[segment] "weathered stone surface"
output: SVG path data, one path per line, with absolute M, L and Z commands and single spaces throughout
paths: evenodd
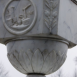
M 61 39 L 68 41 L 70 43 L 69 46 L 70 47 L 72 47 L 76 45 L 77 43 L 77 25 L 76 27 L 77 21 L 76 23 L 77 17 L 76 19 L 77 13 L 77 8 L 76 4 L 75 4 L 70 0 L 10 0 L 12 1 L 8 0 L 0 0 L 0 11 L 1 9 L 0 14 L 0 41 L 1 43 L 5 43 L 10 40 L 21 39 L 29 39 L 30 36 L 30 39 L 35 37 L 46 38 L 46 37 L 51 39 L 53 38 L 58 39 L 56 38 Z
M 75 43 L 76 45 L 77 43 L 77 5 L 70 0 L 60 0 L 59 14 L 58 21 L 58 33 L 57 34 L 62 37 L 70 41 L 71 42 Z
M 10 42 L 7 44 L 8 56 L 9 59 L 13 66 L 19 71 L 25 74 L 34 73 L 38 73 L 43 74 L 47 75 L 45 74 L 50 74 L 54 72 L 59 69 L 64 62 L 65 61 L 68 47 L 68 44 L 62 41 L 61 43 L 59 39 L 59 41 L 45 40 L 23 40 L 21 41 L 16 41 Z
M 8 53 L 8 57 L 11 63 L 16 69 L 22 73 L 27 74 L 29 74 L 27 77 L 37 76 L 38 73 L 39 74 L 38 77 L 44 77 L 44 75 L 50 74 L 54 72 L 59 69 L 64 62 L 66 58 L 67 49 L 70 47 L 70 48 L 76 45 L 77 43 L 77 25 L 76 27 L 77 21 L 77 9 L 76 2 L 74 5 L 74 2 L 70 0 L 0 0 L 0 43 L 6 44 L 7 46 Z M 32 75 L 32 76 L 30 74 L 35 74 L 37 75 Z

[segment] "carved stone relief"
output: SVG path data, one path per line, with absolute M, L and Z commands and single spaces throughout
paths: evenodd
M 64 51 L 61 55 L 61 51 L 58 52 L 58 53 L 54 50 L 52 50 L 49 54 L 48 50 L 41 51 L 40 49 L 36 49 L 34 52 L 30 49 L 29 50 L 21 51 L 20 52 L 16 50 L 11 53 L 8 53 L 8 57 L 13 66 L 19 71 L 25 74 L 34 73 L 51 74 L 49 73 L 54 72 L 54 70 L 58 69 L 64 62 L 66 58 L 66 54 Z M 58 64 L 60 65 L 57 65 Z
M 36 8 L 34 2 L 31 0 L 13 0 L 9 1 L 4 10 L 3 19 L 4 25 L 6 29 L 10 32 L 14 34 L 19 35 L 26 33 L 30 30 L 31 30 L 34 25 L 34 24 L 36 20 Z
M 59 0 L 45 0 L 44 7 L 44 12 L 45 10 L 44 14 L 45 12 L 45 18 L 44 19 L 46 27 L 48 28 L 50 32 L 51 32 L 54 27 L 58 25 L 57 24 L 58 18 L 57 19 L 58 15 L 58 12 Z

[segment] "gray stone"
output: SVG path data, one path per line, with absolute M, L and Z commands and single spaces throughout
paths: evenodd
M 47 38 L 54 39 L 52 38 L 58 39 L 56 38 L 65 40 L 69 42 L 69 47 L 72 47 L 76 45 L 77 43 L 77 30 L 76 23 L 77 25 L 76 19 L 77 21 L 76 17 L 77 13 L 76 15 L 77 6 L 70 0 L 54 0 L 53 2 L 49 0 L 29 0 L 31 1 L 23 0 L 16 0 L 18 1 L 12 0 L 13 1 L 5 0 L 1 0 L 0 3 L 0 10 L 1 8 L 0 15 L 0 42 L 4 44 L 5 44 L 10 41 L 8 40 L 23 39 L 27 39 L 36 38 L 34 37 L 39 38 L 37 37 L 42 38 Z M 25 16 L 28 18 L 26 19 L 24 19 Z M 24 16 L 25 12 L 27 14 Z M 27 12 L 26 9 L 26 8 L 28 8 Z M 20 7 L 20 11 L 19 9 Z M 3 11 L 4 9 L 4 13 Z M 14 18 L 14 22 L 13 20 Z M 15 10 L 16 9 L 18 10 Z
M 62 37 L 76 44 L 77 44 L 77 5 L 75 4 L 70 0 L 60 0 L 59 14 L 58 21 L 58 30 L 57 34 Z
M 34 75 L 28 75 L 25 77 L 47 77 L 44 75 L 36 74 L 38 75 L 32 74 Z
M 8 59 L 15 68 L 22 73 L 27 74 L 29 75 L 26 77 L 31 77 L 35 76 L 40 77 L 45 77 L 44 75 L 50 74 L 56 71 L 61 67 L 65 60 L 66 59 L 67 49 L 70 48 L 74 47 L 77 43 L 77 25 L 76 27 L 77 21 L 77 7 L 75 3 L 71 0 L 0 0 L 0 43 L 6 44 L 7 46 Z
M 36 73 L 36 74 L 38 73 L 48 75 L 46 74 L 50 74 L 54 72 L 59 69 L 62 64 L 63 64 L 66 59 L 66 56 L 68 47 L 68 43 L 58 40 L 53 40 L 55 41 L 51 40 L 23 40 L 19 41 L 13 41 L 8 43 L 7 46 L 8 53 L 8 57 L 13 66 L 18 70 L 21 70 L 22 73 L 24 73 L 24 71 L 23 72 L 21 68 L 22 66 L 23 70 L 26 70 L 25 73 L 26 74 L 32 73 Z M 12 59 L 11 57 L 12 55 Z

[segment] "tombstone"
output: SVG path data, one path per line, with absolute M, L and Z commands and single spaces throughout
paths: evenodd
M 0 43 L 5 44 L 7 47 L 7 55 L 9 60 L 14 67 L 19 71 L 24 74 L 27 74 L 27 77 L 46 77 L 44 76 L 52 73 L 56 71 L 62 66 L 66 59 L 67 51 L 68 49 L 73 47 L 77 45 L 77 4 L 76 6 L 77 2 L 76 0 L 1 0 L 0 3 L 0 39 Z

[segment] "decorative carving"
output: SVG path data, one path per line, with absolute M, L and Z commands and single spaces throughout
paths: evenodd
M 45 19 L 45 23 L 46 27 L 50 30 L 51 33 L 52 30 L 57 24 L 58 11 L 59 0 L 45 0 L 45 17 L 44 21 Z
M 53 50 L 50 52 L 47 50 L 42 51 L 39 49 L 38 49 L 34 51 L 33 51 L 29 49 L 30 50 L 24 51 L 18 51 L 16 50 L 10 53 L 8 53 L 8 57 L 10 61 L 15 68 L 21 72 L 25 74 L 31 73 L 35 73 L 50 74 L 52 72 L 53 72 L 61 66 L 64 62 L 66 58 L 66 52 L 64 53 L 63 51 L 63 53 L 59 51 L 60 52 L 57 52 Z
M 33 1 L 31 0 L 11 0 L 7 5 L 5 8 L 3 16 L 3 21 L 5 26 L 8 31 L 14 34 L 20 35 L 25 33 L 32 29 L 32 27 L 33 27 L 36 20 L 36 8 Z

